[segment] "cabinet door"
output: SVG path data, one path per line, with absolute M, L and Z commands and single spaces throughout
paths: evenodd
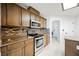
M 44 46 L 47 46 L 49 43 L 49 36 L 46 34 L 44 34 Z
M 13 44 L 11 44 L 7 46 L 7 50 L 8 56 L 20 56 L 24 55 L 24 42 L 23 41 L 21 42 L 17 42 Z
M 36 18 L 35 14 L 31 13 L 31 20 L 36 20 Z
M 0 5 L 0 27 L 1 25 L 1 3 Z
M 44 46 L 47 46 L 48 44 L 48 39 L 46 34 L 44 34 Z
M 65 55 L 68 56 L 77 56 L 76 53 L 76 42 L 71 40 L 67 40 L 66 38 L 65 43 Z
M 28 39 L 30 40 L 26 41 L 25 53 L 26 56 L 33 56 L 33 39 Z
M 21 26 L 21 8 L 18 6 L 14 4 L 7 4 L 7 25 L 16 26 Z
M 7 56 L 7 47 L 5 46 L 3 47 L 1 47 L 1 56 Z
M 41 27 L 42 29 L 44 26 L 44 24 L 42 16 L 40 19 Z
M 44 28 L 46 28 L 46 19 L 43 20 Z
M 22 26 L 24 26 L 29 27 L 30 25 L 30 11 L 29 13 L 26 9 L 22 9 Z
M 5 3 L 1 4 L 1 24 L 2 26 L 6 26 L 6 17 L 7 19 L 6 15 L 7 11 L 6 8 L 7 10 L 6 5 L 8 4 L 3 4 Z
M 36 16 L 36 22 L 37 20 L 40 24 L 40 18 L 37 14 Z
M 16 43 L 8 45 L 7 48 L 8 51 L 15 50 L 16 49 L 24 46 L 24 42 L 16 42 Z
M 23 56 L 24 54 L 24 48 L 18 48 L 14 50 L 9 52 L 8 50 L 8 56 Z

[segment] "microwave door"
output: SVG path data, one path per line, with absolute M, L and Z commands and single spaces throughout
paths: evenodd
M 32 23 L 31 27 L 36 28 L 40 27 L 40 24 L 36 22 L 32 22 Z

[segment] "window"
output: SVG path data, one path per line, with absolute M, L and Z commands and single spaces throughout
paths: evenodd
M 79 4 L 77 3 L 63 3 L 62 6 L 64 10 L 70 9 L 78 6 Z

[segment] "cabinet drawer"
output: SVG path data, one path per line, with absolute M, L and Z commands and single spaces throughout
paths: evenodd
M 9 51 L 19 48 L 24 46 L 24 42 L 17 42 L 13 44 L 7 46 L 7 50 Z
M 33 44 L 33 39 L 29 39 L 25 41 L 26 44 L 32 42 L 31 44 Z

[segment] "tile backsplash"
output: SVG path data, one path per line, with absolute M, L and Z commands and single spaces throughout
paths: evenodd
M 27 29 L 15 28 L 1 28 L 1 37 L 2 43 L 5 43 L 12 40 L 17 40 L 17 38 L 24 37 L 24 36 L 27 37 Z

